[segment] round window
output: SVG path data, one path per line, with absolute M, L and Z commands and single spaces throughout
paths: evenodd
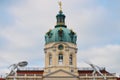
M 63 50 L 64 46 L 60 44 L 58 47 L 59 50 Z

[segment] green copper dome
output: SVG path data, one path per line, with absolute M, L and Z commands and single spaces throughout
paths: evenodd
M 56 17 L 57 19 L 57 24 L 53 30 L 49 30 L 45 35 L 45 40 L 46 44 L 53 42 L 68 42 L 76 44 L 77 37 L 76 33 L 71 30 L 69 30 L 65 24 L 65 16 L 61 10 L 60 9 L 59 14 L 58 13 Z

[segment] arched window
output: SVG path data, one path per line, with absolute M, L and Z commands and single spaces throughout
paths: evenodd
M 63 54 L 59 54 L 58 59 L 58 64 L 61 64 L 59 65 L 63 64 Z
M 52 63 L 52 55 L 50 53 L 49 58 L 49 65 L 53 64 Z
M 73 64 L 73 60 L 72 57 L 73 59 L 72 53 L 69 57 L 69 65 L 72 65 Z

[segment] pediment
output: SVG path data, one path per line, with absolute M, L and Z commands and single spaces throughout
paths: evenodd
M 60 70 L 62 69 L 55 71 L 48 74 L 44 75 L 44 77 L 67 77 L 75 78 L 79 77 L 71 73 L 64 70 Z

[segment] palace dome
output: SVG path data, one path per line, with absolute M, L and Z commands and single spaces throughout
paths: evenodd
M 57 24 L 54 29 L 48 31 L 45 35 L 45 40 L 46 44 L 53 42 L 68 42 L 76 44 L 77 36 L 75 32 L 73 32 L 73 30 L 68 29 L 66 25 L 65 24 L 65 16 L 61 10 L 60 9 L 59 14 L 58 13 L 56 17 L 57 19 Z

